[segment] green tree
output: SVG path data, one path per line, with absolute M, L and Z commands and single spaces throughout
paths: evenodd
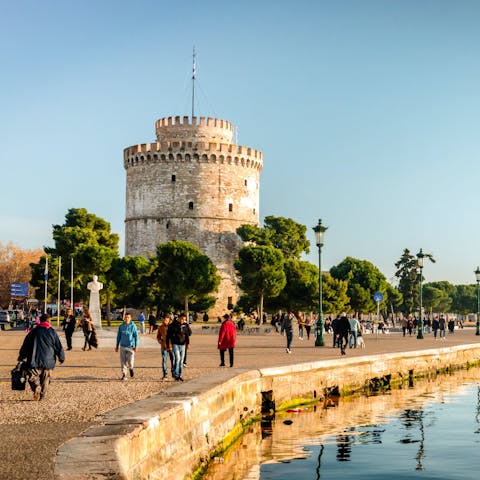
M 244 242 L 250 242 L 260 246 L 273 246 L 281 251 L 285 259 L 300 259 L 302 252 L 309 253 L 309 242 L 306 238 L 306 227 L 296 222 L 292 219 L 283 217 L 267 216 L 264 220 L 264 224 L 263 228 L 250 225 L 242 225 L 237 229 L 237 233 Z
M 322 302 L 324 313 L 329 314 L 339 313 L 343 311 L 348 311 L 350 306 L 350 300 L 347 293 L 348 287 L 348 281 L 336 279 L 329 273 L 322 272 Z M 318 298 L 315 306 L 318 308 Z
M 186 314 L 188 317 L 189 303 L 198 302 L 203 298 L 216 291 L 220 280 L 216 267 L 210 259 L 191 243 L 183 241 L 171 241 L 157 246 L 156 255 L 152 260 L 152 273 L 145 278 L 151 289 L 156 306 L 160 309 L 167 304 L 174 308 L 182 302 Z
M 318 307 L 318 267 L 308 262 L 291 258 L 285 260 L 284 269 L 286 280 L 285 286 L 278 296 L 268 301 L 268 307 L 277 309 L 282 308 L 295 311 L 305 311 L 313 309 L 315 305 Z
M 350 305 L 353 310 L 358 313 L 376 312 L 377 306 L 373 299 L 374 293 L 379 292 L 383 294 L 384 298 L 379 307 L 384 309 L 388 301 L 388 297 L 389 285 L 384 275 L 371 262 L 364 260 L 359 260 L 351 257 L 347 257 L 338 265 L 331 268 L 330 272 L 333 277 L 341 280 L 348 281 L 348 285 L 347 294 L 350 299 Z
M 423 304 L 426 310 L 429 310 L 433 312 L 447 312 L 451 311 L 451 308 L 456 291 L 456 287 L 445 280 L 438 282 L 430 282 L 423 285 Z
M 263 308 L 264 298 L 270 298 L 278 296 L 286 284 L 286 278 L 284 270 L 284 258 L 281 251 L 271 246 L 247 245 L 240 250 L 238 259 L 234 265 L 241 279 L 239 287 L 248 294 L 251 299 L 258 302 L 260 319 L 263 315 Z
M 104 288 L 101 292 L 102 296 L 106 296 L 108 301 L 110 290 L 110 285 L 107 274 L 114 259 L 118 257 L 118 246 L 119 236 L 110 232 L 110 224 L 103 219 L 89 212 L 83 208 L 78 209 L 74 208 L 67 211 L 64 225 L 54 225 L 52 234 L 55 246 L 44 248 L 46 254 L 49 258 L 49 285 L 55 283 L 56 269 L 56 263 L 61 256 L 62 260 L 62 276 L 61 280 L 62 290 L 66 297 L 71 288 L 71 263 L 69 259 L 73 258 L 74 264 L 74 279 L 73 283 L 74 291 L 74 298 L 85 300 L 87 296 L 86 284 L 91 280 L 92 275 L 96 274 L 104 284 Z M 32 285 L 40 289 L 39 293 L 43 291 L 44 285 L 45 256 L 36 264 L 31 264 L 32 272 Z
M 123 257 L 115 258 L 108 273 L 109 282 L 112 286 L 112 290 L 114 295 L 114 301 L 115 307 L 129 305 L 135 308 L 141 308 L 153 303 L 153 299 L 150 295 L 150 290 L 147 283 L 142 280 L 151 273 L 152 264 L 149 260 L 142 256 L 135 256 L 133 257 Z
M 455 294 L 453 299 L 452 306 L 452 311 L 464 315 L 477 311 L 477 289 L 476 285 L 457 285 Z
M 408 314 L 412 313 L 416 305 L 419 301 L 419 268 L 418 257 L 411 254 L 408 249 L 405 248 L 399 261 L 394 264 L 397 269 L 395 276 L 399 279 L 398 288 L 399 292 L 402 294 L 403 302 L 401 309 L 404 314 Z M 425 258 L 427 258 L 432 262 L 436 262 L 431 254 L 423 254 Z

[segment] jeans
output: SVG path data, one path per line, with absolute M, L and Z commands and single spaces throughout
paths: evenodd
M 229 361 L 230 367 L 233 367 L 234 361 L 234 349 L 232 348 L 228 348 L 229 356 Z M 224 366 L 225 364 L 225 354 L 226 350 L 221 348 L 220 353 L 221 366 Z
M 285 348 L 290 349 L 292 343 L 293 337 L 293 332 L 291 331 L 286 331 L 287 347 Z
M 183 372 L 183 366 L 186 346 L 184 345 L 172 344 L 172 348 L 174 360 L 174 377 L 177 378 L 181 377 Z
M 168 373 L 168 361 L 169 357 L 172 358 L 168 351 L 161 348 L 162 362 L 163 377 L 167 377 Z M 173 359 L 171 360 L 172 370 L 172 376 L 173 374 Z
M 352 348 L 353 345 L 353 348 L 357 348 L 357 338 L 358 334 L 357 330 L 352 330 L 350 333 L 349 343 L 349 347 Z

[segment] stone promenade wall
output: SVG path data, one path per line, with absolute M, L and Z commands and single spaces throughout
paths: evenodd
M 59 448 L 56 459 L 55 476 L 60 480 L 101 479 L 148 479 L 177 480 L 191 477 L 193 471 L 206 464 L 212 454 L 230 443 L 231 439 L 240 434 L 242 424 L 258 416 L 261 412 L 262 402 L 268 391 L 277 409 L 299 402 L 321 398 L 330 393 L 341 393 L 358 389 L 370 384 L 385 384 L 480 361 L 480 345 L 476 344 L 420 351 L 347 358 L 241 372 L 224 369 L 173 387 L 166 394 L 156 395 L 128 406 L 111 411 L 103 417 L 100 424 L 92 427 Z

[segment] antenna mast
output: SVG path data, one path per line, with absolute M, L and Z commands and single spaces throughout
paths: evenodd
M 194 113 L 194 109 L 195 89 L 195 85 L 196 65 L 196 60 L 195 62 L 196 56 L 195 47 L 193 47 L 193 51 L 192 60 L 193 60 L 192 67 L 192 120 L 193 122 Z

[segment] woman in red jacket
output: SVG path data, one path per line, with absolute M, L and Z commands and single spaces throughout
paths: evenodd
M 234 349 L 236 345 L 236 327 L 228 313 L 223 316 L 223 321 L 219 332 L 218 347 L 220 354 L 221 363 L 220 364 L 221 367 L 225 366 L 225 352 L 228 348 L 229 354 L 230 367 L 233 367 L 234 359 Z

